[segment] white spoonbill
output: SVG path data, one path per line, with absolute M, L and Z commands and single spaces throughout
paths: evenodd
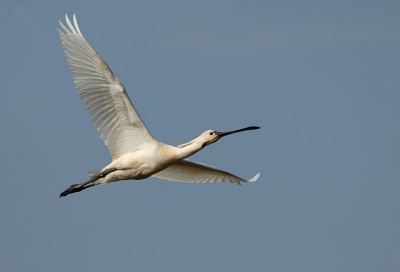
M 260 129 L 256 125 L 228 132 L 218 132 L 214 130 L 207 130 L 198 137 L 189 142 L 176 147 L 162 143 L 151 135 L 129 98 L 122 84 L 101 57 L 90 45 L 83 36 L 78 26 L 75 15 L 73 17 L 73 25 L 66 14 L 67 27 L 59 22 L 64 32 L 57 28 L 65 53 L 69 67 L 72 72 L 75 84 L 82 101 L 85 105 L 100 136 L 108 148 L 113 160 L 109 165 L 97 171 L 89 173 L 90 178 L 87 182 L 72 185 L 60 194 L 60 198 L 75 193 L 99 184 L 105 184 L 121 180 L 138 180 L 147 178 L 151 176 L 174 181 L 194 183 L 217 182 L 223 182 L 239 184 L 245 180 L 228 172 L 206 165 L 189 161 L 185 159 L 218 140 L 227 135 L 248 130 Z M 248 181 L 253 182 L 257 180 L 260 172 Z

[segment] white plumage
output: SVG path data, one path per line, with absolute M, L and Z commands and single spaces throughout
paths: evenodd
M 225 182 L 239 184 L 245 180 L 225 171 L 209 166 L 189 161 L 185 159 L 210 144 L 214 143 L 224 136 L 242 131 L 259 129 L 255 126 L 229 132 L 220 132 L 209 130 L 203 133 L 197 138 L 185 144 L 175 147 L 163 143 L 152 137 L 132 103 L 124 87 L 101 57 L 90 45 L 83 36 L 78 26 L 77 21 L 74 14 L 72 24 L 66 15 L 67 28 L 61 21 L 60 24 L 64 31 L 57 29 L 63 46 L 69 67 L 72 72 L 75 84 L 82 101 L 86 107 L 101 138 L 105 143 L 109 150 L 113 160 L 109 165 L 97 171 L 91 173 L 91 179 L 87 182 L 72 185 L 59 196 L 65 196 L 85 189 L 98 184 L 105 184 L 119 180 L 134 179 L 142 179 L 151 176 L 174 181 L 195 183 L 214 182 Z M 253 182 L 257 180 L 260 173 L 248 181 Z

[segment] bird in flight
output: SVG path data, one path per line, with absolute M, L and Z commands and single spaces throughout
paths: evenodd
M 67 28 L 60 20 L 59 22 L 63 31 L 57 28 L 69 67 L 72 72 L 74 81 L 81 99 L 86 107 L 101 138 L 108 148 L 113 160 L 109 165 L 99 170 L 89 173 L 90 180 L 79 184 L 74 184 L 60 194 L 60 198 L 78 192 L 99 184 L 105 184 L 122 180 L 138 180 L 153 177 L 175 181 L 193 183 L 220 182 L 239 184 L 247 181 L 226 171 L 185 159 L 225 136 L 243 131 L 259 129 L 261 127 L 253 126 L 227 132 L 220 132 L 213 130 L 207 130 L 198 137 L 177 147 L 165 144 L 153 137 L 148 130 L 132 103 L 124 87 L 105 62 L 86 40 L 79 29 L 75 15 L 73 17 L 73 25 L 66 14 L 66 20 Z M 255 182 L 261 174 L 257 173 L 249 182 Z

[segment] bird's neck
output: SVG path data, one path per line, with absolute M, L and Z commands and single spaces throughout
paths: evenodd
M 182 160 L 180 159 L 184 159 L 196 153 L 202 149 L 202 143 L 198 141 L 197 142 L 196 139 L 187 143 L 180 145 L 176 148 L 176 158 Z

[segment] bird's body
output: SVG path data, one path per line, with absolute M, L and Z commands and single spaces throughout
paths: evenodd
M 127 153 L 117 158 L 102 170 L 115 169 L 119 169 L 112 172 L 105 177 L 97 180 L 93 183 L 99 183 L 104 184 L 120 180 L 127 180 L 131 179 L 135 180 L 146 179 L 154 174 L 163 170 L 171 164 L 188 156 L 192 151 L 188 147 L 181 150 L 179 148 L 165 144 L 159 141 L 155 140 L 148 145 L 144 149 Z
M 58 30 L 69 66 L 73 74 L 74 80 L 82 100 L 89 112 L 100 136 L 107 146 L 114 160 L 109 165 L 97 171 L 90 173 L 90 180 L 84 183 L 72 185 L 59 196 L 63 196 L 80 191 L 98 184 L 105 184 L 121 180 L 136 180 L 145 179 L 151 176 L 175 181 L 200 183 L 207 182 L 226 182 L 239 184 L 247 181 L 241 178 L 222 170 L 209 166 L 189 161 L 184 159 L 194 154 L 206 146 L 215 142 L 227 135 L 247 130 L 260 129 L 254 126 L 228 132 L 219 132 L 212 130 L 207 130 L 194 140 L 176 147 L 162 143 L 151 135 L 133 105 L 122 84 L 97 52 L 90 46 L 81 33 L 74 14 L 73 25 L 66 15 L 67 28 L 60 22 L 61 26 L 65 32 Z M 256 181 L 260 175 L 258 174 L 249 181 Z

